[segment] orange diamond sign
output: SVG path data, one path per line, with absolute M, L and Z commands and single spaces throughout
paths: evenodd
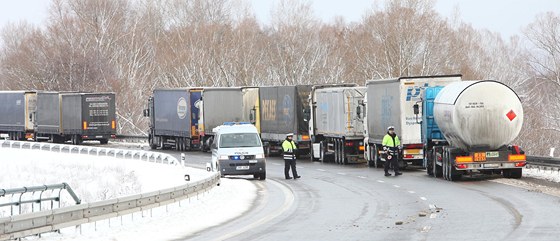
M 510 110 L 506 115 L 509 120 L 512 121 L 517 117 L 515 116 L 517 116 L 513 110 Z

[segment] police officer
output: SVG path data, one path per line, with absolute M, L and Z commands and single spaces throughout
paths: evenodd
M 382 142 L 383 148 L 386 152 L 391 151 L 394 153 L 398 153 L 400 148 L 403 148 L 399 145 L 401 144 L 399 139 L 394 130 L 394 126 L 389 126 L 387 129 L 387 133 L 384 137 Z M 387 158 L 388 154 L 386 154 L 386 161 L 384 169 L 385 173 L 385 176 L 392 176 L 389 172 L 389 166 L 392 166 L 395 173 L 395 176 L 401 175 L 403 174 L 399 172 L 398 155 L 394 156 L 390 159 Z
M 293 179 L 289 175 L 290 166 L 291 168 L 294 179 L 302 177 L 297 174 L 296 165 L 296 155 L 297 147 L 295 143 L 292 139 L 293 139 L 293 133 L 290 133 L 286 135 L 286 139 L 283 141 L 282 146 L 283 152 L 283 156 L 285 163 L 285 168 L 284 170 L 286 179 Z

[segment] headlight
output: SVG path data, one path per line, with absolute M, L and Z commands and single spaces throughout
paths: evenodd
M 256 154 L 255 157 L 257 159 L 261 159 L 265 158 L 265 155 L 263 154 Z
M 227 160 L 230 158 L 226 155 L 221 155 L 219 158 L 219 160 Z

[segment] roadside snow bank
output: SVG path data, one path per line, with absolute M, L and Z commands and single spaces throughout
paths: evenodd
M 83 203 L 87 203 L 158 190 L 177 186 L 185 184 L 184 175 L 189 173 L 193 182 L 207 177 L 211 174 L 203 170 L 173 165 L 157 164 L 144 161 L 120 159 L 112 157 L 61 153 L 37 150 L 0 148 L 0 188 L 18 188 L 26 186 L 37 186 L 47 184 L 57 184 L 65 182 L 69 184 Z M 68 196 L 62 195 L 62 206 L 74 205 L 73 200 Z M 0 198 L 0 202 L 5 202 L 8 197 Z M 0 210 L 0 216 L 4 216 L 2 210 Z

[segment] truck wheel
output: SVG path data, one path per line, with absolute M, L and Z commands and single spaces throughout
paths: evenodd
M 150 133 L 148 140 L 150 148 L 153 150 L 157 149 L 157 145 L 154 142 L 154 138 Z
M 502 174 L 504 178 L 513 178 L 518 179 L 522 177 L 522 169 L 518 168 L 520 169 L 506 169 L 502 170 Z
M 443 171 L 442 167 L 437 165 L 437 150 L 435 147 L 432 151 L 433 160 L 432 161 L 432 165 L 433 169 L 434 177 L 439 178 L 443 176 Z
M 101 144 L 103 145 L 108 144 L 108 139 L 101 139 L 100 141 L 100 145 Z
M 427 173 L 429 176 L 433 176 L 434 174 L 434 168 L 432 167 L 433 163 L 433 161 L 432 152 L 427 152 L 425 151 L 424 157 L 426 160 L 425 159 L 426 165 L 426 169 Z
M 345 145 L 344 140 L 341 140 L 341 160 L 343 165 L 347 165 L 348 163 L 348 159 L 345 152 Z
M 264 172 L 260 174 L 259 177 L 260 180 L 265 180 L 266 178 L 266 172 Z

